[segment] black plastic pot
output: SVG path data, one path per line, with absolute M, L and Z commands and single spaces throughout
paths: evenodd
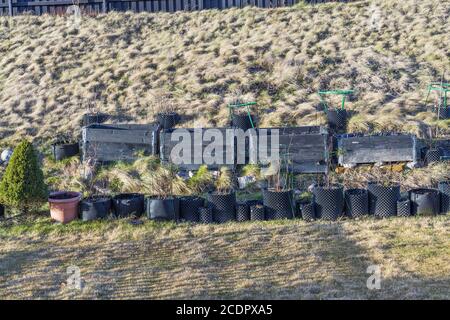
M 76 155 L 79 154 L 79 146 L 78 142 L 76 143 L 56 142 L 56 143 L 52 145 L 54 160 L 59 161 Z
M 315 207 L 314 203 L 305 203 L 301 205 L 301 215 L 304 221 L 312 221 L 314 220 L 316 216 L 315 211 Z
M 441 148 L 435 148 L 427 150 L 425 157 L 425 160 L 426 164 L 430 164 L 435 162 L 439 162 L 440 161 L 442 156 L 443 156 L 443 152 Z
M 369 214 L 369 198 L 368 193 L 366 189 L 347 189 L 344 194 L 345 202 L 345 211 L 347 216 L 351 218 L 356 218 L 364 216 Z
M 208 198 L 208 205 L 212 208 L 213 212 L 213 217 L 214 222 L 220 223 L 224 223 L 226 222 L 235 220 L 236 196 L 234 192 L 226 194 L 209 193 Z
M 402 199 L 397 202 L 397 216 L 406 217 L 410 216 L 411 214 L 411 201 L 408 199 Z
M 180 219 L 187 221 L 194 222 L 198 222 L 199 220 L 199 213 L 198 211 L 200 207 L 204 207 L 205 199 L 200 197 L 192 196 L 189 196 L 185 197 L 181 197 L 179 201 L 181 203 L 179 204 L 180 210 Z
M 110 117 L 106 114 L 98 113 L 89 113 L 83 115 L 82 124 L 83 126 L 87 126 L 93 124 L 99 124 L 104 122 Z
M 144 196 L 140 194 L 134 193 L 122 193 L 124 194 L 119 194 L 112 198 L 112 211 L 116 217 L 139 216 L 143 215 L 144 209 Z
M 179 199 L 175 198 L 167 198 L 163 199 L 153 198 L 146 198 L 146 206 L 147 218 L 155 220 L 170 220 L 179 221 Z
M 199 221 L 202 223 L 213 223 L 213 213 L 212 208 L 208 207 L 203 207 L 199 208 Z
M 111 204 L 112 206 L 111 198 L 107 197 L 99 196 L 91 197 L 85 199 L 81 201 L 80 206 L 81 219 L 84 221 L 88 221 L 93 220 L 100 219 L 104 218 L 108 216 L 111 210 Z
M 156 119 L 157 117 L 157 121 L 160 125 L 162 130 L 163 129 L 168 129 L 172 128 L 178 123 L 179 119 L 180 118 L 178 114 L 174 112 L 171 112 L 167 113 L 161 113 L 157 114 Z
M 409 198 L 411 202 L 411 215 L 430 216 L 439 214 L 440 210 L 440 199 L 439 190 L 434 189 L 417 188 L 419 189 L 413 189 L 409 191 Z
M 315 211 L 317 219 L 322 219 L 334 221 L 343 214 L 344 204 L 343 186 L 333 186 L 331 187 L 315 187 L 313 190 L 313 201 L 315 204 Z
M 4 205 L 0 204 L 0 219 L 3 218 L 4 218 L 5 214 L 5 209 Z
M 262 193 L 263 193 L 263 203 L 266 208 L 266 220 L 279 219 L 290 219 L 294 217 L 295 207 L 293 192 L 293 190 L 277 191 L 269 189 L 265 189 Z
M 441 108 L 440 111 L 437 107 L 435 110 L 436 114 L 440 115 L 439 116 L 439 119 L 450 119 L 450 106 L 446 107 L 448 108 Z
M 255 221 L 264 221 L 265 219 L 265 208 L 263 205 L 257 204 L 256 205 L 252 205 L 250 208 L 250 220 Z
M 445 214 L 450 213 L 450 181 L 442 181 L 438 183 L 438 188 L 440 192 L 440 201 L 441 205 L 440 212 L 441 214 Z
M 377 217 L 388 217 L 396 215 L 397 207 L 397 202 L 400 198 L 400 185 L 390 186 L 384 186 L 374 183 L 368 183 L 369 201 L 369 209 L 371 214 Z
M 347 120 L 347 111 L 343 109 L 333 109 L 327 111 L 327 118 L 328 126 L 332 134 L 333 133 L 344 133 L 346 132 Z
M 236 206 L 236 219 L 238 222 L 242 222 L 250 220 L 250 215 L 249 206 L 245 203 L 237 203 Z
M 252 123 L 247 113 L 238 114 L 236 113 L 237 114 L 232 114 L 232 121 L 231 125 L 232 127 L 241 129 L 245 131 L 251 128 L 252 128 Z M 256 126 L 255 121 L 253 116 L 251 116 L 252 122 L 253 120 L 253 125 Z

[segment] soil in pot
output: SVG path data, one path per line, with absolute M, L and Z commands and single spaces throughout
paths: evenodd
M 351 218 L 356 218 L 364 216 L 369 214 L 369 205 L 368 194 L 367 190 L 363 189 L 349 189 L 345 191 L 344 199 L 345 197 L 345 211 L 347 216 Z
M 234 192 L 229 193 L 225 194 L 216 193 L 212 192 L 214 193 L 209 193 L 208 198 L 208 206 L 212 208 L 213 212 L 213 216 L 214 222 L 220 223 L 224 223 L 226 222 L 235 220 L 236 196 Z
M 328 126 L 331 132 L 334 133 L 344 133 L 346 132 L 347 120 L 347 111 L 344 109 L 331 109 L 327 111 L 327 118 Z
M 264 221 L 265 219 L 265 208 L 263 205 L 257 204 L 256 205 L 252 205 L 250 208 L 250 220 L 255 221 Z
M 177 113 L 173 112 L 169 112 L 165 113 L 158 113 L 156 117 L 158 123 L 160 124 L 162 130 L 163 129 L 168 129 L 172 128 L 177 124 L 179 120 L 179 116 Z
M 181 197 L 179 201 L 181 203 L 179 204 L 180 210 L 180 219 L 185 221 L 194 222 L 198 222 L 199 220 L 199 208 L 204 207 L 205 201 L 205 199 L 200 197 L 192 196 L 187 196 L 185 197 Z
M 254 118 L 251 114 L 250 119 L 248 113 L 233 113 L 232 116 L 231 126 L 235 128 L 237 128 L 241 129 L 245 131 L 252 128 L 252 121 L 254 126 L 256 127 L 255 120 L 255 116 Z
M 440 193 L 440 201 L 441 205 L 440 212 L 441 214 L 445 214 L 450 213 L 450 181 L 443 181 L 439 182 L 438 186 Z
M 113 214 L 117 217 L 141 216 L 144 211 L 144 196 L 140 194 L 134 193 L 122 193 L 124 194 L 119 194 L 113 197 L 112 202 L 112 210 Z
M 397 211 L 397 201 L 401 198 L 400 193 L 400 186 L 398 185 L 386 186 L 371 182 L 368 184 L 369 202 L 369 209 L 370 213 L 377 217 L 388 217 L 395 216 Z
M 250 213 L 249 206 L 245 203 L 237 203 L 236 206 L 236 219 L 238 222 L 242 222 L 250 220 Z
M 162 199 L 156 198 L 146 198 L 146 206 L 147 216 L 149 219 L 160 220 L 166 220 L 166 221 L 170 220 L 179 221 L 179 199 L 175 198 L 166 198 Z
M 293 192 L 292 190 L 277 191 L 273 189 L 267 189 L 263 191 L 263 203 L 266 208 L 266 220 L 279 219 L 290 219 L 294 217 L 295 207 Z
M 343 186 L 331 186 L 329 187 L 315 187 L 313 190 L 313 201 L 315 205 L 315 213 L 317 218 L 327 220 L 334 221 L 338 219 L 343 213 L 344 205 L 344 201 Z
M 212 208 L 208 207 L 202 207 L 200 208 L 199 209 L 199 220 L 201 223 L 205 223 L 209 224 L 214 222 L 213 217 L 213 213 Z
M 55 160 L 58 161 L 74 156 L 78 154 L 79 154 L 79 146 L 78 142 L 74 143 L 67 142 L 63 141 L 58 141 L 52 145 L 53 155 Z
M 62 191 L 60 192 L 52 192 L 48 198 L 50 209 L 50 214 L 53 219 L 64 224 L 76 219 L 78 216 L 78 208 L 81 197 L 81 194 L 78 192 Z
M 430 216 L 439 214 L 440 208 L 440 200 L 439 191 L 435 189 L 430 189 L 421 188 L 417 189 L 413 189 L 409 191 L 409 198 L 411 202 L 411 215 Z
M 111 198 L 104 196 L 93 196 L 82 200 L 80 204 L 81 217 L 83 221 L 88 221 L 105 218 L 110 214 L 112 202 L 111 203 Z

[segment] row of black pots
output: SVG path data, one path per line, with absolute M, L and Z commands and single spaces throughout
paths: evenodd
M 406 197 L 402 197 L 400 191 L 400 186 L 396 185 L 392 186 L 385 186 L 374 183 L 369 183 L 367 189 L 349 189 L 344 192 L 343 187 L 339 186 L 323 187 L 316 187 L 313 191 L 313 199 L 311 203 L 300 204 L 299 211 L 305 220 L 321 219 L 333 221 L 344 215 L 350 218 L 356 218 L 369 215 L 381 218 L 386 217 L 397 216 L 421 215 L 419 216 L 445 214 L 450 212 L 450 182 L 444 181 L 439 183 L 439 189 L 434 189 L 420 188 L 409 190 Z
M 150 197 L 146 199 L 140 194 L 120 194 L 112 198 L 106 197 L 93 197 L 85 199 L 81 202 L 81 216 L 84 221 L 107 217 L 111 211 L 116 217 L 141 216 L 145 211 L 150 219 L 198 222 L 210 221 L 217 223 L 225 223 L 229 221 L 292 219 L 297 215 L 301 216 L 306 220 L 320 219 L 333 221 L 345 215 L 350 218 L 356 218 L 369 215 L 380 217 L 420 215 L 435 215 L 450 212 L 450 181 L 439 182 L 439 189 L 428 189 L 422 188 L 409 190 L 406 198 L 401 196 L 399 186 L 385 186 L 370 182 L 367 189 L 348 189 L 344 191 L 343 186 L 317 187 L 313 188 L 313 200 L 309 203 L 302 203 L 296 208 L 294 201 L 294 195 L 292 190 L 279 191 L 267 189 L 263 191 L 263 201 L 254 200 L 238 203 L 234 192 L 224 194 L 210 193 L 207 200 L 203 198 L 193 196 L 161 199 Z

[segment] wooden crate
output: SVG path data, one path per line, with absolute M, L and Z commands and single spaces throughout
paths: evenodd
M 284 128 L 280 127 L 276 128 L 263 128 L 257 129 L 258 134 L 262 130 L 267 130 L 268 134 L 272 134 L 273 130 L 278 130 L 279 138 L 279 146 L 280 156 L 292 162 L 289 166 L 290 170 L 295 174 L 312 173 L 327 173 L 328 169 L 328 141 L 329 137 L 327 129 L 321 126 L 304 126 L 300 127 L 288 127 Z M 288 150 L 289 155 L 284 157 L 282 154 Z M 251 147 L 255 147 L 253 142 Z
M 234 154 L 235 150 L 229 143 L 227 143 L 225 138 L 223 140 L 222 149 L 215 154 L 222 160 L 218 163 L 208 164 L 204 163 L 203 159 L 200 161 L 196 161 L 195 156 L 195 150 L 201 150 L 202 156 L 205 149 L 211 142 L 202 140 L 200 143 L 194 139 L 194 128 L 180 128 L 180 129 L 172 129 L 162 130 L 160 133 L 160 158 L 163 163 L 174 163 L 173 159 L 171 159 L 171 153 L 173 149 L 179 142 L 174 135 L 175 130 L 179 133 L 183 131 L 189 134 L 191 147 L 189 160 L 181 163 L 176 163 L 179 169 L 184 170 L 197 170 L 201 165 L 206 164 L 209 170 L 216 170 L 223 166 L 234 168 L 236 164 L 226 164 L 226 152 L 231 149 Z M 199 128 L 196 130 L 201 130 L 202 137 L 206 129 L 207 131 L 212 129 L 220 131 L 223 134 L 224 138 L 226 134 L 226 130 L 235 130 L 230 128 Z
M 101 162 L 120 161 L 131 161 L 136 159 L 136 155 L 140 152 L 149 155 L 158 153 L 158 135 L 160 130 L 158 124 L 94 124 L 82 128 L 82 139 L 83 161 L 91 158 Z
M 380 135 L 355 135 L 345 134 L 337 137 L 338 145 L 338 163 L 343 166 L 347 165 L 365 164 L 378 163 L 405 162 L 417 162 L 419 153 L 417 146 L 417 141 L 415 135 L 402 134 Z

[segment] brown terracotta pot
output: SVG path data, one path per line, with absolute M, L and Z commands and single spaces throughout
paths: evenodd
M 81 197 L 81 194 L 77 192 L 63 191 L 59 192 L 54 192 L 50 194 L 49 199 L 50 211 L 51 217 L 55 220 L 64 224 L 70 222 L 78 217 L 78 208 Z

